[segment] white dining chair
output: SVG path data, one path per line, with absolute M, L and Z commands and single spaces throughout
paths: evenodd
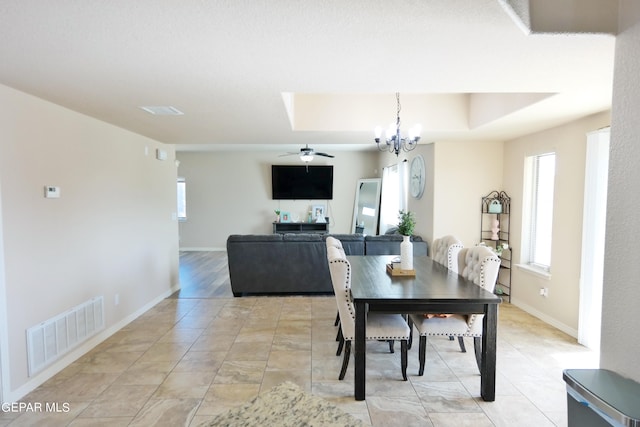
M 337 248 L 328 248 L 328 262 L 340 318 L 340 327 L 339 331 L 340 343 L 336 355 L 341 355 L 344 346 L 343 364 L 339 376 L 339 380 L 344 380 L 350 357 L 351 345 L 355 337 L 355 309 L 351 296 L 351 267 L 349 262 L 346 258 L 341 256 Z M 372 313 L 367 313 L 366 330 L 366 340 L 387 341 L 391 352 L 392 354 L 395 340 L 401 341 L 401 367 L 403 380 L 406 380 L 408 340 L 410 331 L 407 323 L 401 314 Z
M 433 260 L 446 267 L 453 272 L 458 273 L 458 255 L 460 251 L 464 247 L 461 241 L 457 238 L 451 235 L 446 235 L 433 241 L 431 256 Z M 458 337 L 458 342 L 462 352 L 466 352 L 466 350 L 463 337 Z M 412 346 L 413 336 L 411 336 L 409 342 L 409 349 Z M 454 340 L 454 336 L 449 336 L 450 340 Z M 410 328 L 413 322 L 409 321 Z
M 458 273 L 458 255 L 463 246 L 462 241 L 451 235 L 447 235 L 433 241 L 432 250 L 432 259 L 440 264 L 445 266 L 452 271 Z
M 423 375 L 425 364 L 427 336 L 451 336 L 463 338 L 468 337 L 473 337 L 476 360 L 479 369 L 481 365 L 481 345 L 483 318 L 483 314 L 452 314 L 444 316 L 429 317 L 419 314 L 411 314 L 409 317 L 420 335 L 419 350 L 419 375 Z M 500 267 L 500 260 L 493 251 L 484 246 L 476 246 L 471 248 L 463 248 L 458 255 L 460 275 L 488 291 L 493 293 Z
M 346 259 L 346 253 L 340 240 L 332 236 L 328 236 L 325 240 L 327 251 L 327 256 L 329 257 L 330 248 L 338 249 L 339 253 L 341 257 Z M 340 315 L 338 311 L 334 322 L 334 326 L 338 326 L 340 322 Z M 339 339 L 339 334 L 336 338 L 337 342 Z

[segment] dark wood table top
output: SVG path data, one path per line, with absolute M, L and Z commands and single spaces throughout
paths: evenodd
M 348 256 L 352 271 L 352 282 L 351 291 L 354 301 L 363 302 L 371 304 L 382 303 L 422 303 L 441 304 L 443 309 L 452 309 L 444 312 L 464 312 L 469 313 L 469 304 L 478 304 L 477 312 L 483 312 L 481 305 L 490 304 L 497 304 L 501 303 L 501 298 L 494 294 L 485 290 L 426 256 L 414 257 L 415 276 L 393 276 L 386 271 L 386 265 L 397 256 L 370 256 Z M 453 306 L 465 302 L 466 307 L 457 309 Z

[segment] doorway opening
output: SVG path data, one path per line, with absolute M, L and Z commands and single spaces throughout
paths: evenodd
M 587 134 L 587 150 L 586 159 L 582 243 L 582 248 L 578 342 L 599 354 L 601 329 L 603 277 L 607 195 L 610 128 L 605 128 Z

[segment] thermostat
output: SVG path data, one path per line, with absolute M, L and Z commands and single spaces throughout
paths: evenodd
M 48 198 L 59 198 L 60 196 L 60 187 L 54 186 L 46 186 L 44 187 L 45 191 L 45 197 Z

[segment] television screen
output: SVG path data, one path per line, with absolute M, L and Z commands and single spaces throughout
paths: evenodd
M 333 166 L 329 165 L 316 166 L 272 165 L 272 199 L 278 199 L 301 200 L 329 200 L 333 198 Z

